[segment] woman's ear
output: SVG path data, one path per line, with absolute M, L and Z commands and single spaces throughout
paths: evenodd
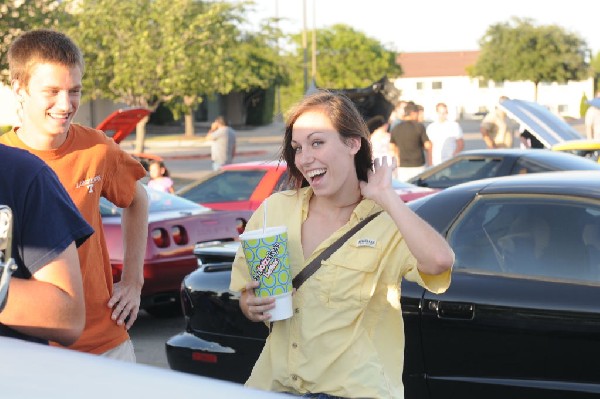
M 359 151 L 362 145 L 362 142 L 360 137 L 354 136 L 349 139 L 348 144 L 351 149 L 351 152 L 354 156 Z

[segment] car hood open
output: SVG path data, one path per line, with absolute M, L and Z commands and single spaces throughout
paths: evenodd
M 530 132 L 548 148 L 551 148 L 553 145 L 567 141 L 580 139 L 583 137 L 577 131 L 566 122 L 541 105 L 537 103 L 529 101 L 516 99 L 508 99 L 499 103 L 499 107 L 505 111 L 510 117 L 519 123 Z
M 140 108 L 132 108 L 130 109 L 120 109 L 115 111 L 105 118 L 96 128 L 103 131 L 117 143 L 119 143 L 129 135 L 140 121 L 151 113 L 150 109 Z

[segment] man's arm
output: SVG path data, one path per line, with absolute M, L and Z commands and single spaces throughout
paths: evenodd
M 453 155 L 456 155 L 461 152 L 464 148 L 464 139 L 462 138 L 457 138 L 456 141 L 456 147 L 454 152 Z
M 124 256 L 124 262 L 121 280 L 114 285 L 113 294 L 108 303 L 109 307 L 113 308 L 112 319 L 116 321 L 118 325 L 124 325 L 128 329 L 133 325 L 138 315 L 140 304 L 141 290 L 144 282 L 143 271 L 144 259 L 148 234 L 148 201 L 147 194 L 141 183 L 137 182 L 134 198 L 129 207 L 123 209 L 122 220 Z
M 586 138 L 590 140 L 594 138 L 593 125 L 593 120 L 591 106 L 586 112 L 585 116 L 585 120 L 584 122 L 585 128 Z
M 424 146 L 426 158 L 426 166 L 431 166 L 432 164 L 432 146 L 433 148 L 432 142 L 428 140 L 424 142 Z
M 489 131 L 487 125 L 483 123 L 480 127 L 480 131 L 482 135 L 482 137 L 485 143 L 487 148 L 492 148 L 490 149 L 496 148 L 496 146 L 494 142 L 489 135 Z
M 71 243 L 61 254 L 34 274 L 31 279 L 11 278 L 9 292 L 6 306 L 0 314 L 0 322 L 22 333 L 43 339 L 57 342 L 65 346 L 71 345 L 78 339 L 82 332 L 85 324 L 85 310 L 83 288 L 78 254 L 74 243 Z
M 396 159 L 396 163 L 399 164 L 400 162 L 400 157 L 399 150 L 396 144 L 392 142 L 389 143 L 390 150 L 393 155 Z M 391 160 L 390 161 L 391 163 Z

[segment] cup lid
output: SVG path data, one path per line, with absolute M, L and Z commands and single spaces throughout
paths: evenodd
M 274 227 L 268 227 L 264 229 L 259 229 L 255 230 L 245 231 L 239 236 L 240 240 L 246 240 L 262 238 L 282 234 L 287 232 L 287 226 L 276 226 Z

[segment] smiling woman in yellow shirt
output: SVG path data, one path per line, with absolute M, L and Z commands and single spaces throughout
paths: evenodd
M 261 206 L 249 221 L 247 230 L 262 228 L 265 219 L 269 226 L 287 225 L 289 258 L 292 276 L 296 276 L 302 269 L 360 221 L 379 211 L 384 211 L 344 243 L 342 247 L 322 262 L 321 266 L 293 295 L 293 317 L 274 322 L 271 333 L 247 383 L 251 387 L 295 394 L 307 397 L 386 398 L 404 398 L 402 380 L 404 348 L 404 330 L 400 304 L 400 283 L 402 278 L 414 281 L 433 292 L 443 292 L 449 286 L 454 254 L 442 236 L 409 209 L 392 189 L 391 176 L 396 162 L 385 159 L 372 163 L 368 129 L 352 102 L 343 96 L 323 91 L 307 97 L 294 108 L 288 117 L 281 158 L 287 162 L 291 182 L 297 189 L 275 194 L 267 199 L 268 207 Z M 239 249 L 234 262 L 230 289 L 242 292 L 240 307 L 249 320 L 268 323 L 275 299 L 254 296 L 254 289 L 259 285 L 250 276 L 243 251 Z

